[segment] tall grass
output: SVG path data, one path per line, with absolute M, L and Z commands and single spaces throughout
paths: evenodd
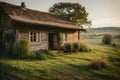
M 72 43 L 68 43 L 64 44 L 63 48 L 62 48 L 64 52 L 87 52 L 91 50 L 87 43 L 80 41 L 78 42 Z
M 73 47 L 72 43 L 68 43 L 64 44 L 65 53 L 66 52 L 72 52 L 73 51 Z
M 79 52 L 80 46 L 80 44 L 76 42 L 74 43 L 73 44 L 73 52 Z
M 80 52 L 87 52 L 92 50 L 89 45 L 88 43 L 81 41 L 79 41 L 80 48 L 79 49 Z

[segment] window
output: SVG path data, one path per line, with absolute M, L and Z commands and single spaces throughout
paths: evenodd
M 38 36 L 39 38 L 39 33 L 37 32 L 30 32 L 29 36 L 30 34 L 29 38 L 30 36 L 30 42 L 38 42 L 39 40 Z
M 63 33 L 63 41 L 67 41 L 67 33 Z

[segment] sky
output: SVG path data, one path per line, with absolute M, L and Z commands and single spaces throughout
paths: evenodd
M 51 6 L 55 3 L 62 2 L 68 2 L 79 3 L 83 6 L 85 6 L 87 12 L 89 13 L 88 17 L 92 22 L 92 26 L 90 26 L 94 28 L 95 27 L 120 27 L 120 0 L 0 0 L 1 1 L 7 2 L 10 3 L 17 5 L 19 5 L 22 3 L 20 2 L 25 2 L 27 8 L 33 9 L 45 12 L 48 12 L 48 10 L 50 7 Z

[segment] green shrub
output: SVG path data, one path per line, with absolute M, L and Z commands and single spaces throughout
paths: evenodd
M 86 52 L 91 51 L 91 50 L 88 45 L 89 44 L 87 44 L 84 42 L 78 41 L 80 42 L 72 43 L 68 43 L 64 44 L 63 48 L 62 46 L 60 50 L 66 52 Z
M 77 43 L 73 43 L 73 50 L 74 52 L 78 52 L 80 48 L 80 47 L 79 43 L 75 42 Z
M 29 46 L 27 41 L 23 40 L 22 40 L 18 42 L 17 42 L 14 49 L 14 54 L 16 58 L 21 59 L 26 58 L 29 52 Z
M 4 42 L 2 41 L 0 41 L 0 57 L 4 55 L 6 50 L 6 46 Z
M 50 54 L 50 51 L 45 49 L 41 49 L 39 50 L 35 53 L 39 53 Z
M 70 43 L 66 43 L 64 46 L 65 52 L 72 52 L 73 50 L 73 45 Z
M 111 44 L 112 42 L 112 35 L 108 34 L 106 34 L 103 36 L 102 43 L 107 44 Z
M 11 45 L 6 45 L 4 41 L 0 41 L 0 57 L 10 57 L 14 54 L 12 54 L 13 48 Z
M 35 59 L 40 60 L 53 59 L 55 56 L 56 55 L 47 50 L 42 50 L 42 49 L 38 51 L 30 52 L 30 53 L 28 57 L 28 59 Z
M 10 72 L 9 67 L 8 65 L 1 62 L 0 63 L 0 72 L 1 70 L 0 75 L 0 79 L 3 79 L 5 77 L 6 73 Z
M 120 39 L 120 34 L 118 35 L 117 35 L 114 37 Z
M 48 59 L 47 54 L 43 53 L 37 53 L 36 55 L 36 59 L 40 60 L 44 60 Z
M 10 74 L 12 72 L 18 72 L 23 70 L 17 68 L 14 66 L 8 65 L 10 64 L 5 64 L 4 62 L 0 62 L 0 79 L 5 80 L 12 80 L 8 78 L 10 77 L 6 77 L 6 75 Z
M 88 46 L 89 45 L 83 42 L 79 42 L 79 47 L 80 45 L 79 51 L 82 52 L 87 52 L 91 50 Z
M 117 46 L 116 43 L 113 43 L 112 45 L 113 47 Z
M 48 56 L 49 52 L 48 50 L 41 50 L 43 49 L 39 50 L 34 53 L 36 57 L 36 59 L 40 60 L 44 60 L 47 59 L 47 54 Z

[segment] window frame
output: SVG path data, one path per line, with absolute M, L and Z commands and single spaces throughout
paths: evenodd
M 62 37 L 63 39 L 63 41 L 67 41 L 67 33 L 63 33 Z
M 41 36 L 39 32 L 29 32 L 29 42 L 33 43 L 40 42 L 40 36 Z

